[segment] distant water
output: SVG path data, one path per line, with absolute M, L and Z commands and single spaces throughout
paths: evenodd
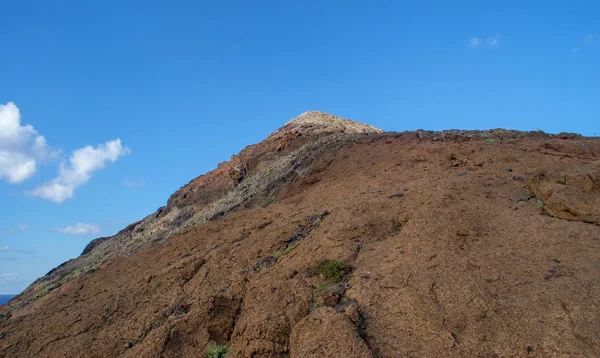
M 14 295 L 0 295 L 0 305 L 4 305 L 5 304 L 11 299 L 16 296 Z

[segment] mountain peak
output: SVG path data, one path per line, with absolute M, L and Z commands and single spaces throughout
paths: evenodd
M 383 130 L 369 125 L 335 116 L 334 115 L 318 111 L 307 111 L 288 121 L 285 126 L 286 127 L 290 126 L 308 129 L 312 132 L 331 131 L 346 133 L 383 133 Z
M 372 357 L 383 351 L 388 357 L 403 356 L 408 350 L 419 356 L 478 356 L 500 351 L 507 356 L 522 356 L 526 344 L 539 355 L 599 356 L 597 295 L 580 295 L 581 287 L 595 287 L 600 271 L 598 250 L 581 250 L 596 245 L 600 232 L 600 140 L 564 133 L 557 135 L 499 129 L 480 131 L 455 130 L 378 133 L 380 129 L 312 110 L 292 119 L 265 140 L 245 147 L 236 155 L 176 191 L 161 208 L 110 237 L 95 239 L 80 256 L 56 267 L 0 309 L 0 357 L 72 356 L 74 351 L 102 357 L 195 357 L 219 345 L 233 357 L 308 357 L 325 351 L 339 357 Z M 555 314 L 561 301 L 578 312 L 567 320 Z M 527 337 L 527 341 L 486 340 L 483 334 L 496 337 Z M 519 309 L 504 309 L 508 303 L 519 302 Z M 457 322 L 465 325 L 453 334 Z M 390 336 L 389 332 L 414 333 Z

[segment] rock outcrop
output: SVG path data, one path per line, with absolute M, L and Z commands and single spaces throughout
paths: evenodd
M 0 357 L 199 357 L 214 343 L 229 347 L 228 357 L 264 357 L 553 356 L 591 357 L 600 355 L 600 249 L 599 202 L 600 140 L 562 133 L 558 135 L 501 130 L 385 133 L 373 127 L 316 112 L 307 112 L 292 120 L 259 143 L 243 149 L 236 157 L 246 170 L 243 179 L 233 182 L 228 161 L 177 190 L 163 207 L 111 237 L 93 240 L 80 257 L 61 265 L 38 280 L 7 305 L 0 307 Z

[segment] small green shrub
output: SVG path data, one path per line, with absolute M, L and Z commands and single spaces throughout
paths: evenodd
M 362 313 L 360 313 L 358 321 L 355 324 L 355 326 L 360 337 L 364 339 L 366 335 L 366 331 L 367 327 L 366 318 Z
M 352 267 L 348 264 L 342 261 L 336 260 L 328 260 L 319 263 L 315 269 L 315 273 L 332 282 L 340 282 L 344 277 L 347 274 L 352 270 Z
M 321 306 L 318 303 L 314 302 L 312 302 L 309 307 L 310 312 L 312 312 L 319 308 Z
M 67 282 L 71 280 L 76 276 L 74 275 L 76 274 L 72 273 L 67 275 L 63 277 L 62 276 L 61 283 L 63 283 Z
M 275 194 L 271 193 L 263 199 L 265 204 L 269 204 L 273 202 L 276 198 Z
M 318 290 L 323 291 L 329 288 L 330 285 L 326 284 L 328 283 L 319 282 L 315 282 L 313 286 Z
M 289 245 L 289 246 L 282 250 L 278 251 L 273 255 L 275 259 L 277 259 L 290 253 L 293 248 L 297 245 L 297 243 L 295 244 Z
M 220 345 L 215 342 L 213 342 L 204 353 L 207 357 L 212 358 L 225 358 L 230 349 L 230 347 L 226 345 Z
M 326 210 L 322 211 L 315 211 L 315 214 L 309 217 L 309 219 L 312 219 L 312 222 L 314 226 L 318 226 L 322 223 L 323 219 L 330 213 Z
M 34 297 L 39 298 L 43 297 L 48 294 L 48 290 L 46 289 L 42 289 L 37 293 L 38 294 Z
M 536 207 L 537 205 L 537 208 L 541 210 L 542 208 L 543 210 L 543 203 L 541 199 L 538 199 L 537 202 Z

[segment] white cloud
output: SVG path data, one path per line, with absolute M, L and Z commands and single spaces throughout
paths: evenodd
M 99 226 L 90 224 L 81 223 L 77 223 L 73 226 L 69 226 L 62 228 L 58 228 L 55 230 L 62 234 L 71 235 L 94 235 L 99 234 L 100 230 Z
M 6 273 L 0 273 L 0 286 L 11 284 L 20 279 L 21 279 L 21 275 L 15 272 L 10 272 Z
M 494 47 L 497 47 L 499 42 L 499 36 L 491 36 L 493 37 L 489 37 L 487 41 L 487 44 Z
M 137 189 L 141 188 L 145 185 L 145 181 L 143 179 L 137 180 L 129 178 L 122 180 L 122 186 L 131 189 Z
M 24 232 L 27 228 L 28 227 L 24 224 L 20 224 L 15 227 L 4 230 L 4 233 L 6 233 L 10 234 Z
M 4 245 L 6 246 L 0 246 L 0 252 L 7 252 L 10 248 L 10 246 L 8 245 Z
M 481 40 L 478 38 L 471 38 L 470 41 L 471 46 L 474 48 L 476 48 L 480 46 L 481 44 Z
M 17 279 L 19 276 L 20 275 L 14 272 L 9 272 L 11 273 L 6 273 L 0 274 L 0 284 L 4 284 L 8 282 L 9 281 Z
M 107 162 L 114 162 L 120 157 L 130 153 L 129 148 L 122 146 L 120 138 L 100 145 L 95 148 L 88 146 L 73 151 L 69 159 L 68 167 L 64 162 L 60 164 L 59 175 L 49 182 L 43 184 L 32 190 L 26 193 L 30 195 L 53 201 L 60 204 L 66 200 L 72 198 L 76 189 L 84 184 L 90 179 L 93 172 L 100 169 L 104 168 Z
M 59 152 L 51 150 L 46 143 L 45 138 L 38 133 L 31 125 L 20 125 L 21 118 L 19 109 L 13 102 L 9 102 L 5 105 L 0 104 L 0 180 L 3 179 L 12 184 L 19 183 L 31 177 L 36 171 L 37 162 L 42 162 L 57 156 Z
M 595 38 L 593 34 L 589 34 L 585 37 L 584 42 L 586 45 L 590 45 L 594 43 L 595 43 Z

